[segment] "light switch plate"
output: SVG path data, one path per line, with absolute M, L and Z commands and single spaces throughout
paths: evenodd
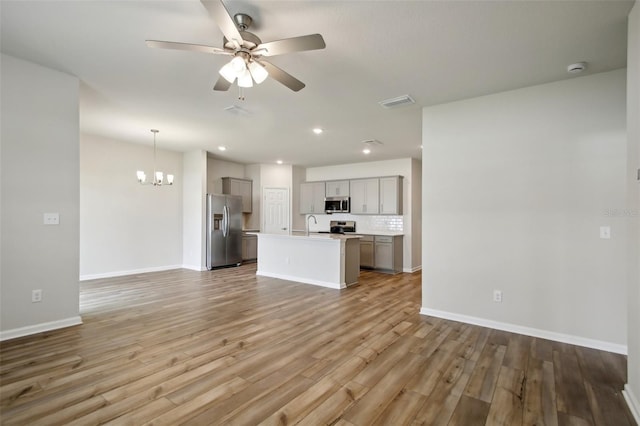
M 609 226 L 601 226 L 600 229 L 600 238 L 603 239 L 610 239 L 611 237 L 611 230 Z
M 47 225 L 59 225 L 59 213 L 44 213 L 44 224 Z

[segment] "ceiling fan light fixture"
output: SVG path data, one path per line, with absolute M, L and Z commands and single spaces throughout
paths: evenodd
M 240 73 L 246 69 L 246 64 L 244 59 L 242 56 L 236 55 L 230 62 L 230 64 L 237 73 Z
M 269 75 L 267 70 L 261 65 L 255 61 L 251 61 L 248 67 L 251 74 L 256 83 L 257 84 L 261 84 Z
M 230 62 L 226 64 L 219 70 L 219 74 L 226 80 L 230 83 L 232 83 L 236 80 L 237 73 L 231 64 L 231 62 Z
M 253 82 L 251 74 L 248 69 L 246 69 L 238 75 L 238 86 L 244 88 L 249 88 L 253 86 Z

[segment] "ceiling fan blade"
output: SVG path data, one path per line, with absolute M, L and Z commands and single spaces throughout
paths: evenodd
M 313 50 L 322 49 L 326 47 L 323 37 L 319 34 L 313 34 L 304 36 L 289 38 L 260 44 L 253 50 L 264 49 L 262 56 L 273 56 L 292 52 Z
M 305 84 L 281 69 L 274 65 L 268 62 L 264 61 L 256 61 L 260 64 L 265 67 L 269 74 L 269 76 L 280 82 L 282 84 L 292 90 L 296 92 L 304 88 Z
M 227 91 L 231 87 L 232 83 L 229 83 L 224 77 L 220 76 L 215 85 L 213 89 L 213 90 L 218 91 Z
M 234 21 L 228 12 L 222 1 L 223 0 L 201 0 L 201 2 L 219 27 L 225 37 L 230 41 L 235 40 L 239 46 L 243 45 L 243 40 L 237 27 Z
M 194 44 L 177 42 L 173 42 L 154 40 L 146 40 L 147 46 L 151 48 L 158 48 L 169 49 L 198 52 L 214 54 L 218 54 L 233 55 L 233 52 L 229 51 L 223 49 L 205 45 Z

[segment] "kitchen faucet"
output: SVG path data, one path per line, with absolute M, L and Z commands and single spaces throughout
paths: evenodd
M 317 224 L 317 221 L 315 216 L 314 215 L 310 215 L 307 217 L 306 226 L 306 234 L 308 237 L 309 233 L 309 219 L 313 218 L 315 224 Z

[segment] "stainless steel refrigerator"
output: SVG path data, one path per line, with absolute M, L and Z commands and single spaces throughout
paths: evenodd
M 207 194 L 207 219 L 206 224 L 207 239 L 206 243 L 207 269 L 212 269 L 218 267 L 234 265 L 239 265 L 242 260 L 242 199 L 240 196 Z

